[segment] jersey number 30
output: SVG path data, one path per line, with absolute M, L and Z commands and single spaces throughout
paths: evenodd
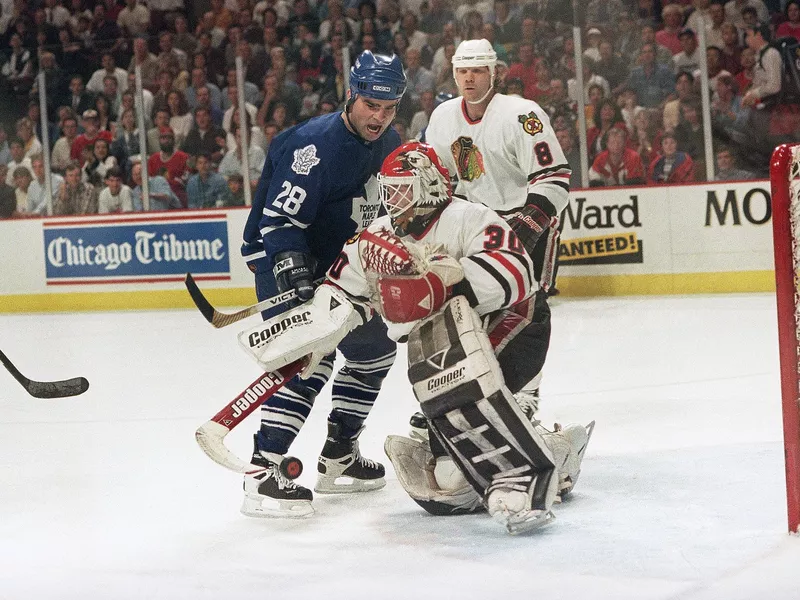
M 273 202 L 273 206 L 283 209 L 285 213 L 292 215 L 296 215 L 306 197 L 307 193 L 302 187 L 294 186 L 288 181 L 284 181 L 282 185 L 282 189 Z

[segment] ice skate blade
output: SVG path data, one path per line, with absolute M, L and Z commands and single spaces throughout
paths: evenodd
M 567 497 L 572 491 L 577 483 L 581 471 L 580 468 L 573 479 L 568 477 L 559 482 L 558 500 L 559 502 Z M 595 425 L 596 422 L 594 420 L 585 426 L 587 433 L 587 438 L 585 443 L 578 453 L 579 463 L 582 465 L 583 458 L 590 442 Z
M 383 488 L 387 484 L 384 477 L 371 480 L 361 480 L 346 476 L 329 477 L 319 474 L 314 490 L 316 493 L 325 494 L 353 493 L 358 492 L 367 492 Z
M 546 511 L 536 510 L 534 511 L 527 511 L 521 514 L 510 514 L 504 511 L 498 511 L 491 515 L 493 519 L 505 527 L 509 534 L 516 535 L 538 529 L 548 524 L 556 518 L 551 510 Z
M 312 516 L 315 512 L 310 500 L 279 500 L 265 496 L 254 494 L 246 494 L 239 512 L 246 516 L 257 518 L 306 518 Z

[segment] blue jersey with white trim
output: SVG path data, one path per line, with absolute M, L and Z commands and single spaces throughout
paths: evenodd
M 317 117 L 295 126 L 275 137 L 270 146 L 269 153 L 255 192 L 251 211 L 245 226 L 242 253 L 252 271 L 262 271 L 273 268 L 275 254 L 286 251 L 306 252 L 317 259 L 317 274 L 321 275 L 329 268 L 348 239 L 369 225 L 378 215 L 380 204 L 377 194 L 377 185 L 366 185 L 379 171 L 385 157 L 400 145 L 400 137 L 391 127 L 375 142 L 369 143 L 347 130 L 339 111 Z

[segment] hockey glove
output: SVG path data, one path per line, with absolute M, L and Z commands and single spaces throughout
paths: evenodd
M 294 289 L 300 301 L 306 301 L 314 297 L 314 289 L 313 278 L 316 262 L 314 258 L 307 254 L 291 251 L 275 254 L 275 265 L 273 270 L 279 293 Z
M 508 223 L 530 255 L 541 235 L 549 228 L 551 221 L 551 217 L 546 214 L 542 209 L 535 205 L 531 204 L 525 204 L 518 212 L 511 214 L 508 218 Z

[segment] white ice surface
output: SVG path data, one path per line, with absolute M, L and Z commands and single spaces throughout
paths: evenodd
M 364 495 L 315 497 L 316 516 L 306 520 L 249 519 L 239 514 L 241 477 L 210 462 L 195 444 L 192 433 L 258 375 L 258 368 L 236 347 L 237 326 L 215 331 L 194 311 L 0 316 L 0 346 L 27 376 L 41 380 L 86 375 L 92 386 L 81 398 L 34 400 L 6 373 L 0 371 L 0 600 L 164 600 L 324 598 L 404 599 L 578 598 L 584 600 L 800 600 L 800 540 L 787 534 L 774 296 L 762 295 L 579 300 L 559 298 L 553 305 L 553 336 L 543 389 L 541 416 L 545 422 L 598 421 L 579 483 L 570 501 L 556 507 L 557 518 L 547 529 L 511 538 L 485 515 L 439 518 L 427 515 L 403 493 L 389 467 L 387 488 Z M 363 454 L 384 461 L 381 442 L 388 433 L 404 433 L 415 403 L 405 379 L 403 356 L 391 373 L 362 437 Z M 292 450 L 307 466 L 299 482 L 313 486 L 316 456 L 322 444 L 330 397 L 326 389 Z M 228 436 L 228 446 L 246 458 L 258 420 L 254 416 Z

